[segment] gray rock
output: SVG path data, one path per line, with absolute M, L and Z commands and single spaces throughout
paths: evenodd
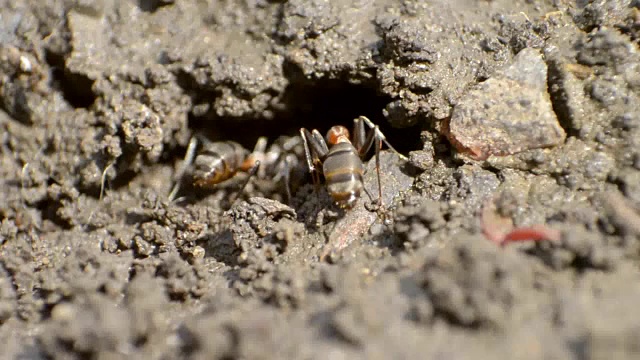
M 511 65 L 496 74 L 491 78 L 477 85 L 468 92 L 454 108 L 449 124 L 448 137 L 458 149 L 477 159 L 485 159 L 491 155 L 503 156 L 531 149 L 554 146 L 563 143 L 566 135 L 553 110 L 549 95 L 546 90 L 547 68 L 538 49 L 525 48 L 517 55 Z

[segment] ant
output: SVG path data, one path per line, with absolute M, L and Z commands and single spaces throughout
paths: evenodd
M 354 119 L 353 136 L 351 141 L 348 129 L 343 126 L 332 126 L 324 139 L 318 130 L 309 131 L 305 128 L 300 128 L 300 134 L 303 141 L 306 161 L 313 178 L 314 184 L 317 188 L 320 181 L 320 173 L 325 177 L 327 190 L 336 205 L 343 209 L 353 208 L 364 188 L 363 174 L 364 170 L 363 158 L 375 143 L 376 170 L 377 172 L 379 195 L 377 202 L 378 209 L 383 206 L 382 193 L 382 187 L 380 175 L 380 162 L 379 153 L 383 142 L 404 161 L 409 160 L 401 154 L 387 141 L 385 136 L 373 122 L 364 116 Z M 365 125 L 370 128 L 367 133 Z
M 259 178 L 270 178 L 274 183 L 284 179 L 287 196 L 291 201 L 290 176 L 293 168 L 299 164 L 296 148 L 301 143 L 298 137 L 280 137 L 267 149 L 267 137 L 260 137 L 257 141 L 253 151 L 251 152 L 235 141 L 211 141 L 199 136 L 193 136 L 189 143 L 183 164 L 178 173 L 181 180 L 189 167 L 193 165 L 192 176 L 194 186 L 205 189 L 211 189 L 221 183 L 234 177 L 239 171 L 249 174 L 238 193 L 242 193 L 248 184 L 251 178 L 257 174 Z M 180 189 L 180 181 L 173 188 L 169 196 L 169 201 L 173 201 Z M 201 151 L 196 154 L 199 141 L 203 143 Z

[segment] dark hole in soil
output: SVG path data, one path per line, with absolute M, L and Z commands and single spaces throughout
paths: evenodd
M 170 5 L 174 3 L 174 1 L 168 0 L 139 0 L 138 3 L 138 7 L 144 12 L 148 12 L 152 13 L 156 11 L 161 7 Z
M 82 75 L 69 73 L 64 70 L 64 56 L 49 51 L 45 54 L 47 63 L 51 66 L 52 72 L 52 82 L 51 86 L 55 89 L 59 89 L 68 103 L 75 108 L 87 108 L 93 104 L 96 98 L 95 94 L 91 90 L 94 81 Z
M 281 113 L 276 113 L 273 119 L 255 120 L 197 118 L 192 116 L 189 121 L 191 129 L 204 134 L 213 141 L 224 140 L 236 141 L 251 150 L 260 136 L 267 136 L 271 141 L 281 135 L 298 136 L 300 128 L 318 129 L 323 136 L 332 125 L 344 125 L 352 132 L 354 119 L 361 115 L 365 116 L 378 125 L 389 141 L 397 150 L 404 153 L 421 148 L 420 131 L 419 126 L 402 129 L 393 129 L 382 114 L 382 110 L 392 99 L 382 96 L 370 87 L 336 80 L 322 80 L 309 84 L 291 84 L 284 96 L 285 108 Z M 374 154 L 372 149 L 369 154 Z
M 63 206 L 61 202 L 48 199 L 38 202 L 37 207 L 40 211 L 42 215 L 43 220 L 47 220 L 58 226 L 63 229 L 71 229 L 72 227 L 68 219 L 64 219 L 60 216 L 58 212 Z

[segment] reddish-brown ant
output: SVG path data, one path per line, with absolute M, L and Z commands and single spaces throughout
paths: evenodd
M 252 153 L 235 141 L 224 141 L 214 142 L 194 136 L 189 143 L 182 168 L 178 171 L 180 180 L 192 164 L 191 176 L 193 180 L 193 185 L 199 188 L 211 189 L 217 185 L 232 178 L 239 172 L 246 172 L 248 176 L 238 193 L 241 193 L 247 185 L 252 176 L 258 174 L 258 178 L 267 178 L 275 182 L 284 181 L 288 199 L 291 200 L 290 175 L 293 168 L 298 165 L 298 156 L 296 156 L 296 147 L 300 145 L 300 140 L 296 137 L 280 137 L 267 149 L 267 137 L 259 138 Z M 180 188 L 179 181 L 172 190 L 169 196 L 170 202 L 175 198 Z M 201 150 L 196 152 L 199 140 L 203 144 Z
M 375 147 L 376 168 L 378 180 L 379 197 L 376 204 L 382 208 L 382 186 L 380 178 L 380 164 L 379 153 L 383 142 L 402 159 L 406 161 L 406 157 L 398 152 L 386 139 L 383 133 L 367 117 L 361 116 L 354 119 L 353 140 L 350 140 L 349 131 L 343 126 L 334 126 L 327 132 L 326 141 L 317 130 L 309 131 L 304 128 L 299 129 L 303 141 L 306 159 L 309 170 L 312 174 L 315 185 L 319 184 L 320 174 L 324 175 L 328 193 L 339 207 L 347 209 L 352 208 L 359 198 L 364 187 L 363 178 L 364 169 L 363 158 L 371 148 Z M 369 127 L 369 132 L 366 131 L 365 125 Z

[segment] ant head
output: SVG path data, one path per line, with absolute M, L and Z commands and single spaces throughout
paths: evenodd
M 326 136 L 326 140 L 329 145 L 334 145 L 341 142 L 349 141 L 350 134 L 347 128 L 343 126 L 332 126 L 329 130 Z

